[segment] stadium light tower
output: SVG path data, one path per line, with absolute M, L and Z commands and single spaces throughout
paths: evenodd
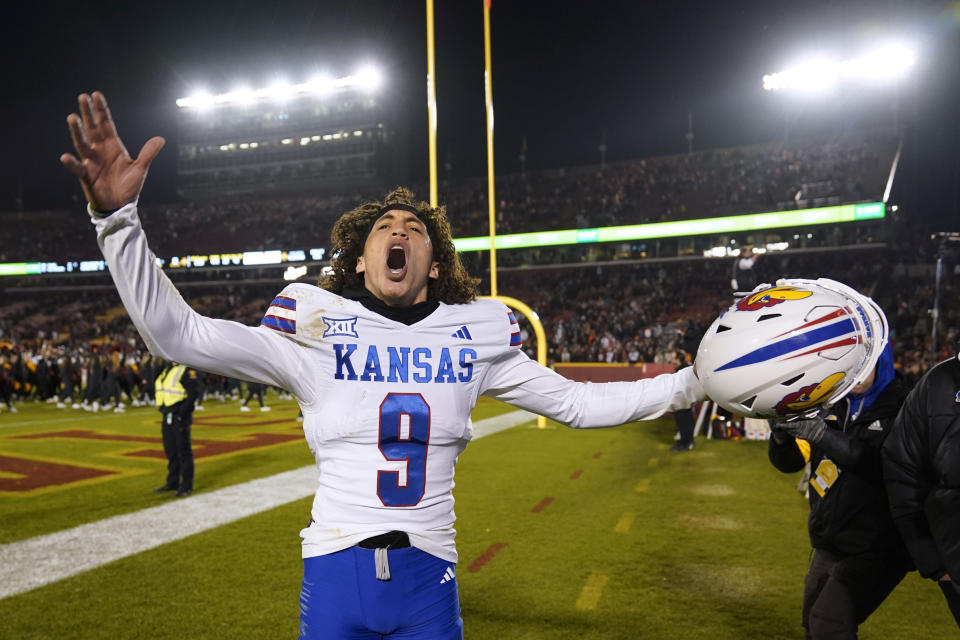
M 353 76 L 355 84 L 360 88 L 367 91 L 374 91 L 378 89 L 382 82 L 382 77 L 379 71 L 375 68 L 371 66 L 366 66 L 362 68 Z
M 225 93 L 213 95 L 205 91 L 199 91 L 189 96 L 178 98 L 175 102 L 180 109 L 207 109 L 216 106 L 250 105 L 257 102 L 270 101 L 282 102 L 313 95 L 324 95 L 336 92 L 363 91 L 376 92 L 383 85 L 383 75 L 376 67 L 368 65 L 361 68 L 354 74 L 335 79 L 325 75 L 319 76 L 298 84 L 291 84 L 283 79 L 279 79 L 270 85 L 254 90 L 244 87 Z
M 907 74 L 916 61 L 916 55 L 912 49 L 902 44 L 888 44 L 868 51 L 862 55 L 846 60 L 838 61 L 822 57 L 807 60 L 780 72 L 763 75 L 763 88 L 768 91 L 794 90 L 812 92 L 827 90 L 843 82 L 862 82 L 885 83 L 897 81 Z
M 231 196 L 316 190 L 338 186 L 367 185 L 384 176 L 396 162 L 391 112 L 376 95 L 386 82 L 383 72 L 373 65 L 360 63 L 349 76 L 336 77 L 320 74 L 299 82 L 277 75 L 266 86 L 234 85 L 226 92 L 199 91 L 178 100 L 178 192 L 187 197 Z

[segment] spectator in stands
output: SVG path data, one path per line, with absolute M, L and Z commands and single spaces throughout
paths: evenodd
M 881 468 L 881 449 L 906 395 L 901 379 L 894 369 L 892 351 L 888 343 L 882 353 L 873 373 L 833 407 L 828 419 L 816 418 L 773 423 L 768 456 L 778 470 L 787 473 L 799 472 L 808 462 L 796 439 L 808 442 L 811 467 L 809 533 L 814 552 L 805 581 L 801 621 L 810 640 L 856 638 L 858 628 L 900 582 L 911 567 L 909 557 L 888 509 Z
M 955 356 L 930 369 L 908 396 L 883 447 L 884 476 L 893 518 L 902 535 L 920 575 L 937 582 L 959 627 L 960 625 L 960 583 L 956 579 L 960 574 L 960 440 L 960 422 L 957 418 L 957 407 L 960 400 L 960 360 Z
M 759 256 L 749 247 L 743 247 L 734 261 L 732 271 L 730 285 L 733 291 L 751 291 L 759 284 L 755 269 Z

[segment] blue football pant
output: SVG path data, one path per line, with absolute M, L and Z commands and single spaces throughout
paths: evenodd
M 386 581 L 376 579 L 375 550 L 352 547 L 336 553 L 304 559 L 304 572 L 300 602 L 300 623 L 298 640 L 463 640 L 463 634 L 454 564 L 412 547 L 387 551 L 391 579 Z

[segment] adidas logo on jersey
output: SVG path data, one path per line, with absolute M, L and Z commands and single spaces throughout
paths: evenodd
M 448 566 L 445 572 L 443 577 L 440 582 L 441 585 L 455 578 L 455 574 L 452 567 Z
M 472 340 L 472 336 L 465 325 L 459 328 L 455 333 L 451 334 L 451 337 L 469 340 Z

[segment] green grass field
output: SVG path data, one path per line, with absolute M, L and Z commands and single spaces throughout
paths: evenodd
M 543 431 L 526 424 L 472 442 L 458 463 L 456 489 L 460 559 L 458 577 L 467 639 L 686 639 L 803 638 L 798 609 L 809 550 L 806 528 L 807 502 L 794 490 L 798 478 L 777 473 L 766 460 L 766 443 L 704 440 L 691 453 L 671 453 L 672 420 L 580 432 L 550 423 Z M 0 639 L 97 638 L 194 639 L 295 638 L 301 571 L 298 532 L 309 517 L 310 498 L 305 498 L 0 601 Z M 109 475 L 22 492 L 0 490 L 0 545 L 161 504 L 168 500 L 150 491 L 163 481 L 165 461 L 155 457 L 159 415 L 152 409 L 135 409 L 123 414 L 91 414 L 26 403 L 19 414 L 0 414 L 0 488 L 17 478 L 6 461 L 14 458 L 75 465 L 110 471 Z M 206 492 L 311 464 L 312 458 L 298 432 L 293 403 L 276 403 L 274 412 L 239 414 L 236 405 L 211 402 L 193 432 L 209 455 L 197 459 L 197 493 Z M 861 639 L 955 638 L 958 631 L 936 586 L 911 574 L 861 629 Z M 475 411 L 475 421 L 511 409 L 486 401 Z M 469 567 L 495 544 L 498 552 L 477 571 Z

